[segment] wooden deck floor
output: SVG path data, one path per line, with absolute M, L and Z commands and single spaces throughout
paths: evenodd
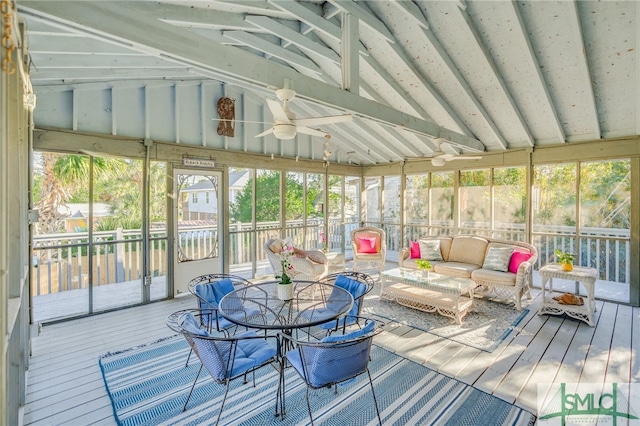
M 562 317 L 536 315 L 540 295 L 535 291 L 529 314 L 493 353 L 488 353 L 405 326 L 389 327 L 375 339 L 375 343 L 427 366 L 536 413 L 537 383 L 637 383 L 640 378 L 640 340 L 633 330 L 640 325 L 640 309 L 608 302 L 597 301 L 596 327 L 590 327 L 580 321 Z M 32 354 L 28 376 L 28 391 L 23 420 L 24 425 L 115 425 L 112 410 L 96 360 L 100 355 L 146 343 L 171 334 L 164 321 L 168 314 L 177 310 L 196 306 L 191 295 L 181 298 L 46 326 L 32 342 Z

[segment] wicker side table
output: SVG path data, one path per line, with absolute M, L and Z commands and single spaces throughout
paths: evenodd
M 560 265 L 556 264 L 547 264 L 539 270 L 540 275 L 542 279 L 542 300 L 541 305 L 538 311 L 538 315 L 547 314 L 557 315 L 566 314 L 571 317 L 584 321 L 590 326 L 594 327 L 594 318 L 595 307 L 594 292 L 595 282 L 598 277 L 598 272 L 595 268 L 574 266 L 573 270 L 569 272 L 563 271 Z M 585 287 L 586 293 L 583 305 L 569 305 L 561 304 L 552 298 L 560 293 L 553 291 L 553 278 L 573 281 L 581 283 Z M 548 281 L 549 289 L 545 288 Z

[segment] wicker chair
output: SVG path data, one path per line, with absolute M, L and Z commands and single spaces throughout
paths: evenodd
M 286 354 L 286 360 L 296 371 L 307 385 L 306 399 L 312 426 L 313 418 L 309 395 L 309 389 L 317 389 L 325 387 L 331 387 L 354 378 L 367 372 L 376 412 L 380 425 L 382 424 L 371 376 L 368 367 L 370 359 L 370 351 L 373 338 L 381 329 L 374 320 L 366 318 L 359 318 L 360 322 L 366 324 L 362 328 L 345 334 L 327 336 L 321 341 L 307 341 L 295 339 L 285 333 L 280 337 L 290 342 L 295 349 L 289 350 Z M 339 389 L 335 387 L 336 395 Z
M 328 265 L 326 257 L 322 251 L 318 250 L 310 250 L 304 251 L 298 250 L 298 253 L 303 253 L 308 257 L 303 257 L 297 256 L 290 259 L 292 268 L 286 273 L 297 280 L 305 280 L 316 281 L 326 276 L 328 271 Z M 273 252 L 272 247 L 277 245 L 282 246 L 283 240 L 275 238 L 271 238 L 266 241 L 263 248 L 266 256 L 271 264 L 275 275 L 280 275 L 282 271 L 281 261 L 279 252 Z
M 384 270 L 386 257 L 386 234 L 383 229 L 372 227 L 362 227 L 352 230 L 351 234 L 351 238 L 353 258 L 353 271 L 358 271 L 361 266 L 369 266 L 374 268 L 381 272 Z
M 232 337 L 214 337 L 198 326 L 203 322 L 202 315 L 211 317 L 215 313 L 206 310 L 184 310 L 173 313 L 167 319 L 167 325 L 174 331 L 183 335 L 188 342 L 191 348 L 202 362 L 183 408 L 184 412 L 204 366 L 216 383 L 225 384 L 225 393 L 218 414 L 216 425 L 219 423 L 229 389 L 229 382 L 240 377 L 244 377 L 244 383 L 247 382 L 246 375 L 253 372 L 253 384 L 255 388 L 255 371 L 260 368 L 269 364 L 277 362 L 276 340 L 271 345 L 267 341 L 268 337 L 258 335 L 252 331 L 243 332 Z M 271 339 L 275 339 L 274 335 Z

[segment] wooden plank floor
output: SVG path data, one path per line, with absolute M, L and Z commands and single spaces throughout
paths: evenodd
M 405 326 L 391 325 L 375 339 L 375 343 L 397 353 L 536 413 L 537 383 L 586 383 L 637 382 L 640 377 L 639 341 L 631 332 L 640 321 L 640 309 L 608 302 L 597 301 L 596 327 L 590 327 L 580 321 L 562 317 L 537 315 L 539 294 L 534 290 L 529 313 L 497 349 L 491 354 Z M 27 401 L 23 415 L 23 425 L 115 425 L 109 398 L 106 393 L 97 361 L 100 355 L 150 342 L 172 334 L 165 324 L 165 317 L 173 311 L 196 306 L 191 296 L 45 326 L 32 341 L 32 353 L 28 375 Z

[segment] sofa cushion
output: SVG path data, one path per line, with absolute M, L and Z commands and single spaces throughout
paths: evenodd
M 365 239 L 373 248 L 372 253 L 378 253 L 381 249 L 381 235 L 376 232 L 366 231 L 363 231 L 355 233 L 356 242 L 358 247 L 358 252 L 360 252 L 359 248 L 361 239 Z
M 487 281 L 493 283 L 504 285 L 508 285 L 515 286 L 516 274 L 509 272 L 501 272 L 492 270 L 484 269 L 476 269 L 471 274 L 471 278 L 475 281 L 480 283 L 483 281 Z
M 420 255 L 421 259 L 425 259 L 431 261 L 442 261 L 443 259 L 440 247 L 441 244 L 439 239 L 419 239 Z
M 506 247 L 489 244 L 482 267 L 485 269 L 493 270 L 503 272 L 507 272 L 509 265 L 514 249 L 511 245 Z
M 465 263 L 455 262 L 442 262 L 434 265 L 434 271 L 437 273 L 454 277 L 465 278 L 470 278 L 471 274 L 474 270 L 479 269 L 479 265 Z
M 457 236 L 453 239 L 447 261 L 474 265 L 478 268 L 483 264 L 488 243 L 488 241 L 482 237 L 472 236 Z
M 524 251 L 527 249 L 521 248 L 516 248 L 513 253 L 510 260 L 508 271 L 517 274 L 520 264 L 530 259 L 534 255 L 528 251 Z
M 410 258 L 413 259 L 420 258 L 420 246 L 418 241 L 411 241 L 410 244 Z

